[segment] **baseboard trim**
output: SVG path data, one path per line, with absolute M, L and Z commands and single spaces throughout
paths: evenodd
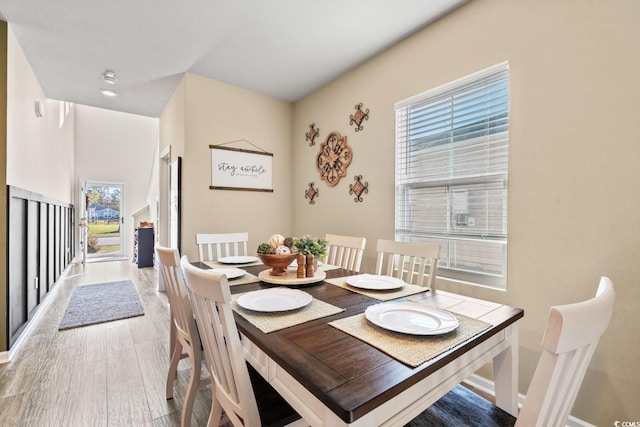
M 7 351 L 0 353 L 0 364 L 8 363 L 15 359 L 23 344 L 30 334 L 36 323 L 37 323 L 43 312 L 54 298 L 53 298 L 57 292 L 61 283 L 66 277 L 70 268 L 74 261 L 73 261 L 67 265 L 56 282 L 54 287 L 37 309 L 34 317 L 27 322 L 27 324 L 16 341 L 11 348 Z
M 495 396 L 495 386 L 494 382 L 476 374 L 473 374 L 463 382 L 478 390 L 491 396 Z M 594 425 L 570 415 L 567 421 L 567 427 L 595 427 Z M 518 395 L 518 407 L 521 408 L 526 396 L 520 393 Z

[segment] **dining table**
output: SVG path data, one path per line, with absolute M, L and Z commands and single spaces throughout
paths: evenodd
M 345 282 L 361 273 L 326 265 L 318 268 L 322 279 L 286 287 L 312 295 L 314 315 L 288 323 L 296 314 L 285 312 L 259 323 L 264 313 L 255 313 L 238 306 L 237 299 L 254 291 L 283 287 L 282 283 L 267 276 L 269 268 L 256 261 L 245 266 L 237 264 L 247 275 L 229 280 L 235 318 L 247 360 L 287 401 L 311 426 L 402 426 L 410 421 L 448 392 L 486 364 L 493 364 L 496 405 L 517 416 L 518 348 L 518 320 L 525 316 L 522 309 L 440 290 L 432 290 L 408 284 L 404 293 L 364 291 Z M 434 307 L 453 314 L 460 323 L 455 331 L 432 336 L 409 335 L 394 331 L 386 331 L 365 318 L 366 308 L 388 303 L 411 303 L 417 308 Z M 213 264 L 194 262 L 200 268 L 216 268 Z

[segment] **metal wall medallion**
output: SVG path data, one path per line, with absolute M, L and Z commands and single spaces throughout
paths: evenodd
M 354 177 L 356 182 L 349 185 L 349 194 L 351 195 L 355 194 L 356 196 L 354 199 L 355 202 L 362 202 L 363 200 L 361 196 L 364 193 L 368 193 L 368 182 L 362 183 L 362 175 L 358 175 Z
M 306 134 L 305 132 L 306 137 L 305 141 L 310 141 L 309 146 L 311 146 L 315 145 L 314 139 L 319 135 L 319 128 L 315 128 L 315 123 L 313 123 L 309 125 L 309 130 Z
M 355 131 L 357 132 L 363 130 L 362 122 L 369 119 L 369 108 L 364 111 L 362 109 L 364 103 L 360 103 L 354 106 L 356 110 L 355 114 L 350 115 L 350 125 L 356 125 Z
M 312 183 L 309 183 L 309 187 L 305 192 L 305 199 L 309 199 L 309 204 L 315 204 L 315 200 L 314 199 L 319 196 L 319 191 L 315 188 L 314 187 L 314 182 L 310 182 Z
M 346 136 L 342 136 L 336 132 L 332 132 L 325 142 L 320 145 L 320 151 L 317 156 L 317 168 L 320 173 L 320 177 L 330 186 L 334 186 L 338 184 L 339 180 L 346 175 L 347 168 L 351 161 L 353 156 L 351 147 L 347 144 L 347 140 Z

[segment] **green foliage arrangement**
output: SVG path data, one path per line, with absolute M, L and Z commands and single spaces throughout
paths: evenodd
M 299 238 L 294 238 L 294 244 L 298 249 L 300 253 L 305 255 L 309 254 L 313 254 L 317 258 L 322 258 L 328 255 L 328 250 L 329 242 L 325 240 L 306 235 Z
M 257 251 L 258 254 L 276 254 L 275 249 L 274 249 L 267 243 L 261 243 L 258 248 Z

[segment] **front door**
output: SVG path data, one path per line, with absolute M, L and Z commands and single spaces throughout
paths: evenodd
M 124 199 L 124 184 L 118 183 L 107 183 L 87 181 L 84 186 L 84 196 L 85 206 L 83 218 L 83 222 L 86 227 L 84 231 L 84 249 L 87 259 L 96 258 L 121 257 L 124 255 L 123 240 L 123 227 Z

